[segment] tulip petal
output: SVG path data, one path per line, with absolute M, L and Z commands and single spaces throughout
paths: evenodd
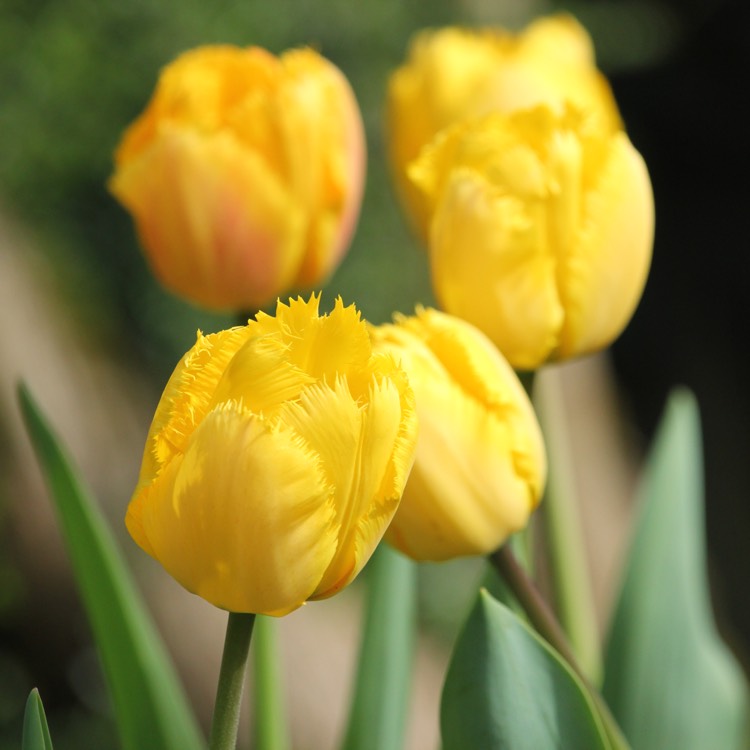
M 284 152 L 290 186 L 296 197 L 307 209 L 310 220 L 307 239 L 308 249 L 296 279 L 297 285 L 304 286 L 326 277 L 339 263 L 353 232 L 359 210 L 364 183 L 365 144 L 364 131 L 355 97 L 347 81 L 340 71 L 310 49 L 288 51 L 281 59 L 286 75 L 279 96 L 279 129 L 284 133 Z
M 366 563 L 396 510 L 412 461 L 417 434 L 413 394 L 405 374 L 389 354 L 372 354 L 368 329 L 354 307 L 345 307 L 339 298 L 329 316 L 318 317 L 318 296 L 307 301 L 295 300 L 277 306 L 277 319 L 261 313 L 248 326 L 206 337 L 201 336 L 172 376 L 152 425 L 140 481 L 127 513 L 127 527 L 136 542 L 189 590 L 220 607 L 233 611 L 281 615 L 293 610 L 307 600 L 331 595 L 350 582 Z
M 523 389 L 509 364 L 477 329 L 457 324 L 455 319 L 432 309 L 417 309 L 417 316 L 409 318 L 397 315 L 396 320 L 410 334 L 419 338 L 430 350 L 436 372 L 451 379 L 467 394 L 488 408 L 507 413 L 515 408 L 519 402 L 525 405 L 525 400 L 518 399 Z M 395 334 L 399 329 L 391 329 Z
M 314 378 L 289 361 L 287 346 L 275 336 L 253 336 L 239 349 L 227 367 L 215 391 L 213 403 L 218 404 L 231 400 L 241 402 L 244 407 L 254 412 L 263 414 L 267 418 L 271 418 L 285 401 L 297 399 L 305 386 L 314 382 Z
M 597 350 L 612 341 L 622 330 L 630 319 L 641 297 L 650 265 L 654 230 L 654 210 L 652 190 L 646 164 L 622 132 L 608 143 L 596 174 L 596 182 L 587 189 L 577 240 L 572 246 L 561 277 L 561 293 L 566 299 L 566 319 L 561 334 L 559 357 L 563 357 Z
M 231 402 L 209 413 L 196 431 L 184 457 L 176 457 L 158 478 L 131 502 L 126 521 L 131 534 L 183 586 L 217 606 L 232 611 L 282 615 L 301 606 L 316 589 L 337 548 L 331 486 L 327 480 L 320 457 L 293 432 L 279 425 L 275 427 Z
M 514 370 L 500 353 L 480 331 L 433 309 L 419 310 L 415 318 L 410 319 L 412 330 L 422 337 L 447 374 L 460 388 L 464 395 L 474 400 L 505 423 L 510 431 L 510 451 L 513 468 L 517 476 L 528 484 L 533 506 L 540 500 L 546 477 L 546 458 L 543 440 L 534 409 Z
M 398 190 L 407 211 L 422 239 L 427 239 L 434 206 L 408 176 L 409 166 L 441 132 L 459 123 L 492 113 L 507 113 L 544 104 L 553 112 L 562 112 L 567 101 L 586 111 L 606 130 L 612 132 L 621 127 L 620 116 L 608 82 L 596 68 L 591 40 L 583 27 L 571 16 L 559 14 L 538 20 L 516 35 L 498 27 L 472 30 L 451 27 L 420 32 L 411 41 L 408 61 L 392 75 L 388 86 L 387 119 L 390 156 Z
M 553 16 L 541 17 L 533 21 L 518 39 L 519 51 L 521 55 L 530 59 L 543 59 L 559 65 L 568 65 L 591 66 L 595 64 L 594 48 L 590 37 L 586 31 L 572 15 L 558 14 Z
M 535 367 L 555 349 L 564 315 L 557 290 L 555 258 L 546 252 L 546 246 L 537 234 L 538 227 L 529 217 L 520 201 L 497 190 L 480 174 L 472 170 L 456 168 L 451 175 L 433 219 L 430 252 L 433 288 L 444 309 L 482 329 L 514 365 L 522 369 Z
M 298 340 L 292 348 L 290 355 L 294 361 L 298 361 L 305 370 L 318 379 L 331 381 L 337 374 L 366 366 L 371 355 L 371 346 L 366 325 L 362 320 L 359 312 L 354 305 L 344 306 L 342 300 L 337 298 L 332 315 L 318 318 L 315 322 L 314 334 Z
M 183 453 L 192 432 L 209 410 L 215 390 L 229 361 L 247 340 L 248 330 L 243 327 L 239 327 L 204 336 L 199 330 L 196 343 L 175 368 L 164 390 L 148 434 L 138 488 L 151 482 L 157 473 L 176 455 Z
M 371 354 L 371 347 L 366 325 L 354 305 L 344 306 L 340 297 L 336 300 L 333 312 L 329 315 L 318 317 L 318 298 L 314 294 L 307 303 L 301 299 L 290 300 L 288 305 L 278 304 L 275 318 L 262 313 L 258 315 L 257 325 L 259 330 L 279 336 L 286 346 L 288 360 L 314 378 L 334 381 L 338 373 L 365 366 Z
M 487 553 L 495 549 L 512 533 L 524 527 L 535 504 L 535 498 L 525 477 L 518 475 L 514 458 L 516 434 L 508 422 L 471 399 L 457 387 L 442 383 L 423 383 L 418 392 L 420 432 L 416 459 L 398 512 L 387 532 L 388 538 L 407 554 L 419 560 L 446 560 L 457 556 Z M 427 518 L 429 531 L 424 529 Z
M 366 162 L 364 130 L 356 99 L 345 77 L 335 66 L 311 49 L 293 50 L 277 57 L 258 47 L 239 48 L 229 45 L 209 45 L 185 52 L 163 69 L 155 92 L 145 111 L 127 130 L 115 154 L 116 170 L 109 184 L 111 191 L 132 214 L 151 269 L 169 290 L 203 306 L 219 309 L 243 309 L 262 307 L 289 288 L 317 284 L 325 280 L 339 264 L 350 243 L 360 209 Z
M 418 310 L 416 317 L 396 317 L 397 325 L 381 326 L 373 331 L 378 350 L 390 348 L 402 361 L 414 389 L 420 426 L 416 460 L 398 510 L 386 537 L 406 554 L 421 560 L 445 560 L 456 556 L 486 553 L 498 547 L 508 535 L 523 527 L 540 498 L 546 473 L 546 462 L 541 432 L 528 399 L 514 372 L 490 341 L 474 327 L 458 319 L 434 310 Z
M 321 384 L 305 389 L 298 403 L 289 404 L 281 418 L 294 429 L 320 457 L 329 482 L 336 487 L 336 520 L 340 542 L 336 555 L 315 592 L 315 599 L 330 596 L 349 582 L 359 571 L 369 557 L 398 505 L 399 496 L 383 492 L 401 422 L 401 410 L 398 390 L 391 381 L 372 382 L 368 408 L 362 408 L 352 397 L 345 380 L 339 378 L 333 386 Z M 367 540 L 360 537 L 364 532 L 370 532 Z
M 305 224 L 302 209 L 259 154 L 246 148 L 232 135 L 223 131 L 211 136 L 169 124 L 161 124 L 156 140 L 137 159 L 122 166 L 111 180 L 110 187 L 119 200 L 133 213 L 144 247 L 151 249 L 148 257 L 155 273 L 168 288 L 208 306 L 228 309 L 262 305 L 290 286 L 303 256 Z

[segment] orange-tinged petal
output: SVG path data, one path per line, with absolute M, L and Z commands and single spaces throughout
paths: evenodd
M 323 282 L 341 262 L 356 225 L 364 183 L 365 161 L 364 131 L 354 94 L 340 70 L 312 50 L 292 50 L 278 58 L 257 47 L 242 49 L 226 45 L 204 47 L 185 53 L 164 69 L 147 109 L 126 132 L 115 154 L 116 171 L 109 183 L 113 193 L 132 214 L 149 263 L 160 281 L 172 291 L 201 305 L 219 309 L 245 309 L 264 305 L 289 288 Z
M 255 152 L 245 150 L 231 135 L 200 136 L 191 131 L 163 125 L 152 145 L 139 158 L 123 167 L 110 182 L 111 191 L 131 210 L 154 272 L 163 284 L 175 292 L 210 307 L 230 309 L 260 305 L 289 287 L 293 281 L 305 250 L 305 221 L 303 208 Z
M 311 220 L 308 236 L 308 250 L 298 272 L 296 283 L 303 287 L 327 277 L 339 263 L 349 243 L 357 221 L 364 185 L 365 146 L 364 129 L 356 100 L 346 80 L 340 71 L 310 49 L 291 50 L 281 57 L 281 61 L 287 74 L 286 83 L 279 96 L 280 126 L 285 135 L 285 153 L 292 189 L 299 200 L 307 207 Z

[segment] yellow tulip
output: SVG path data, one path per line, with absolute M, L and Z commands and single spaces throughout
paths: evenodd
M 514 371 L 485 335 L 465 321 L 432 309 L 418 310 L 414 317 L 396 317 L 396 323 L 371 329 L 375 351 L 391 353 L 404 367 L 415 395 L 419 426 L 416 459 L 400 505 L 385 539 L 416 560 L 444 560 L 460 556 L 486 554 L 500 547 L 509 535 L 523 528 L 541 498 L 546 476 L 546 459 L 541 431 L 528 398 Z
M 571 16 L 558 15 L 538 19 L 517 35 L 500 28 L 472 30 L 452 27 L 419 32 L 412 40 L 407 62 L 390 77 L 387 98 L 387 124 L 390 158 L 398 191 L 413 223 L 423 239 L 427 239 L 429 216 L 423 198 L 406 177 L 408 166 L 439 131 L 466 119 L 494 112 L 506 113 L 544 103 L 559 110 L 567 100 L 591 112 L 606 128 L 620 128 L 620 117 L 608 83 L 596 68 L 593 47 L 587 32 Z
M 642 158 L 622 131 L 611 131 L 596 120 L 567 105 L 560 114 L 543 106 L 506 115 L 493 114 L 460 124 L 438 136 L 411 167 L 410 176 L 424 192 L 431 215 L 430 258 L 433 287 L 443 309 L 478 326 L 495 343 L 516 369 L 534 369 L 546 361 L 581 355 L 607 346 L 626 326 L 642 294 L 651 259 L 654 224 L 653 197 L 648 173 Z
M 277 305 L 276 317 L 260 313 L 247 326 L 201 336 L 174 371 L 160 401 L 147 440 L 139 482 L 127 512 L 126 523 L 131 536 L 183 586 L 218 607 L 231 611 L 284 615 L 309 600 L 330 597 L 352 581 L 369 559 L 397 508 L 413 460 L 417 426 L 413 395 L 404 373 L 388 354 L 373 353 L 366 325 L 353 305 L 345 308 L 339 299 L 330 315 L 318 315 L 319 297 L 300 299 Z
M 278 58 L 257 47 L 207 46 L 185 53 L 164 69 L 148 107 L 127 130 L 115 154 L 115 170 L 108 187 L 132 214 L 145 254 L 156 276 L 171 291 L 199 305 L 219 309 L 257 309 L 291 288 L 319 285 L 335 270 L 345 254 L 358 217 L 364 180 L 365 152 L 363 128 L 356 100 L 344 76 L 335 66 L 310 49 L 289 50 Z

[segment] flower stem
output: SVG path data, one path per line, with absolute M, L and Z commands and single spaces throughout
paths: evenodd
M 581 681 L 595 704 L 612 750 L 627 750 L 629 746 L 607 705 L 579 666 L 565 634 L 548 605 L 522 567 L 516 560 L 508 544 L 490 555 L 490 559 L 526 613 L 531 623 L 540 634 L 565 660 Z
M 534 584 L 516 559 L 507 543 L 489 556 L 491 561 L 516 598 L 531 622 L 539 633 L 549 642 L 580 676 L 580 670 L 566 636 L 548 605 Z
M 560 622 L 566 633 L 579 663 L 594 684 L 600 684 L 603 671 L 594 601 L 587 560 L 572 459 L 569 448 L 568 422 L 559 372 L 546 371 L 539 380 L 535 395 L 535 403 L 548 445 L 549 476 L 542 517 L 550 558 L 550 570 Z
M 230 612 L 228 622 L 209 742 L 209 750 L 235 750 L 245 672 L 255 615 L 251 614 Z
M 256 750 L 288 750 L 290 745 L 284 708 L 283 690 L 278 651 L 277 622 L 275 618 L 260 615 L 257 619 L 253 644 L 255 707 L 255 725 L 254 734 Z

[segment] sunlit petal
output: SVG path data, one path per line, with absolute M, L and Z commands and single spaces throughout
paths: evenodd
M 432 310 L 418 310 L 414 317 L 397 316 L 396 324 L 372 328 L 375 351 L 388 351 L 402 363 L 414 392 L 420 428 L 415 461 L 400 505 L 388 532 L 388 539 L 402 551 L 418 560 L 442 560 L 464 555 L 483 554 L 498 548 L 510 534 L 524 527 L 541 496 L 546 474 L 546 461 L 540 430 L 530 403 L 514 371 L 483 333 L 460 319 Z

